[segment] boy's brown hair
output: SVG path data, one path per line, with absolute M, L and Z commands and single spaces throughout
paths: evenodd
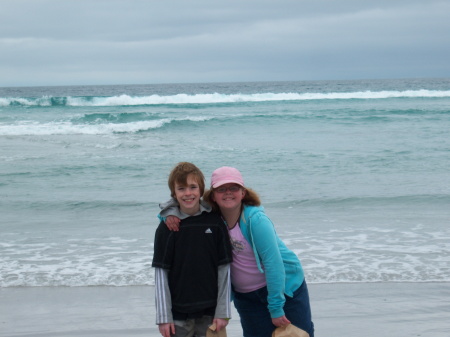
M 192 174 L 194 178 L 198 184 L 200 189 L 200 195 L 202 196 L 204 192 L 205 188 L 205 179 L 203 174 L 200 169 L 193 164 L 188 162 L 180 162 L 173 168 L 169 176 L 168 181 L 168 185 L 171 192 L 171 197 L 175 198 L 176 194 L 175 193 L 175 184 L 183 185 L 187 185 L 187 180 L 188 176 Z

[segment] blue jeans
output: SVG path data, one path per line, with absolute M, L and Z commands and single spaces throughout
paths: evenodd
M 267 286 L 255 291 L 248 293 L 244 293 L 234 292 L 234 303 L 240 317 L 244 337 L 271 337 L 273 331 L 276 327 L 272 323 L 271 317 L 268 308 L 267 296 L 268 298 Z M 294 325 L 304 330 L 309 333 L 310 337 L 314 337 L 314 325 L 311 318 L 311 313 L 308 289 L 305 280 L 300 287 L 295 291 L 292 298 L 287 296 L 283 309 L 288 320 Z

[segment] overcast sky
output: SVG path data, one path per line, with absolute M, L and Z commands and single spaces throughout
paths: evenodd
M 191 1 L 181 0 L 0 0 L 0 86 L 127 84 L 302 80 L 450 77 L 450 1 L 420 0 L 327 0 L 288 0 Z

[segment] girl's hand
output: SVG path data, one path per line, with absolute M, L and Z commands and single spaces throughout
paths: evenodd
M 181 220 L 177 217 L 172 215 L 169 215 L 166 219 L 165 223 L 169 230 L 174 231 L 179 231 L 180 221 Z
M 290 324 L 291 322 L 285 317 L 287 316 L 283 316 L 276 318 L 272 318 L 272 322 L 275 326 L 279 327 L 282 326 L 286 326 Z

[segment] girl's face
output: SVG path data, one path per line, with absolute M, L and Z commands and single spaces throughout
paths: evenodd
M 191 174 L 187 178 L 187 185 L 181 185 L 175 182 L 175 196 L 180 206 L 180 210 L 184 213 L 191 215 L 195 214 L 199 211 L 200 207 L 200 189 L 199 185 L 196 180 Z
M 242 186 L 232 183 L 228 183 L 230 184 L 225 184 L 218 187 L 213 190 L 213 199 L 218 205 L 221 210 L 230 210 L 238 208 L 240 209 L 242 200 L 245 195 L 245 190 Z

